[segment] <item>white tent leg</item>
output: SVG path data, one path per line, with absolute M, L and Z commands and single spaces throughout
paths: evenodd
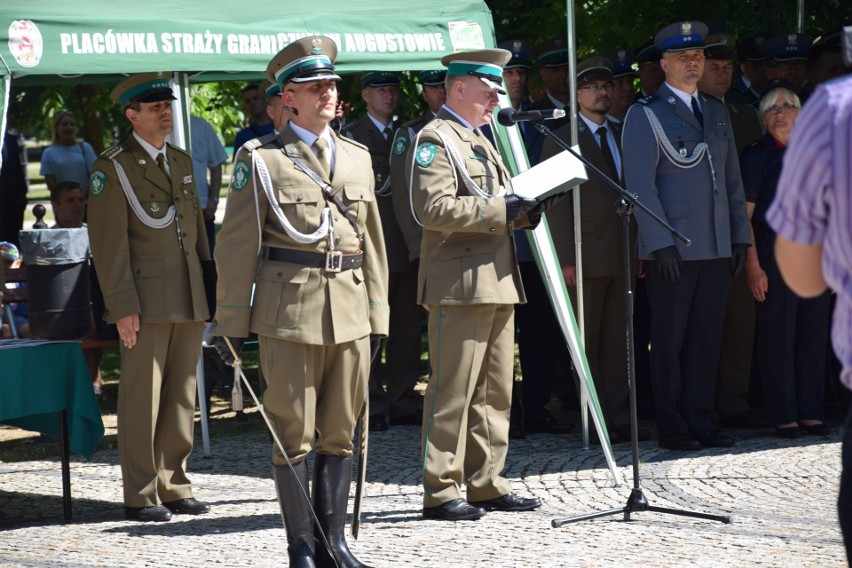
M 213 456 L 210 448 L 210 444 L 207 403 L 206 398 L 206 393 L 203 358 L 203 344 L 200 352 L 197 367 L 197 386 L 201 425 L 204 454 L 205 459 Z

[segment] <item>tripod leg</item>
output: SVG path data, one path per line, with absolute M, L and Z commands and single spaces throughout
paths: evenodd
M 704 519 L 721 522 L 725 524 L 732 524 L 732 517 L 728 515 L 716 515 L 704 513 L 687 511 L 653 506 L 648 506 L 647 509 L 649 511 L 680 516 Z
M 554 528 L 558 528 L 567 524 L 597 518 L 599 517 L 615 515 L 621 513 L 625 513 L 627 516 L 627 507 L 617 508 L 579 516 L 561 519 L 555 519 L 551 521 L 551 526 Z

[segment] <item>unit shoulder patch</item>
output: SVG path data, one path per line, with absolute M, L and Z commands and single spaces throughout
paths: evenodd
M 437 145 L 431 142 L 426 142 L 418 145 L 415 155 L 415 162 L 422 167 L 429 167 L 437 154 Z
M 96 170 L 91 173 L 89 184 L 89 191 L 92 196 L 97 196 L 101 194 L 105 188 L 107 179 L 106 174 L 100 170 Z
M 248 182 L 251 174 L 248 166 L 244 161 L 239 160 L 233 170 L 231 187 L 235 192 L 239 192 L 244 189 Z
M 404 154 L 409 144 L 409 140 L 405 134 L 398 134 L 394 144 L 393 152 L 394 156 L 398 157 Z

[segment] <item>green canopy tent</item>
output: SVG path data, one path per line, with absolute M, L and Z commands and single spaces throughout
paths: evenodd
M 45 85 L 65 83 L 118 83 L 125 74 L 165 70 L 174 73 L 175 114 L 183 118 L 176 122 L 172 142 L 188 150 L 189 82 L 262 78 L 271 56 L 296 39 L 315 34 L 333 37 L 339 49 L 335 67 L 341 74 L 375 70 L 398 71 L 437 68 L 442 56 L 459 50 L 495 47 L 495 34 L 490 11 L 483 0 L 449 0 L 435 4 L 416 0 L 328 0 L 321 5 L 259 0 L 245 6 L 221 0 L 149 0 L 143 4 L 119 0 L 72 3 L 65 0 L 39 0 L 34 3 L 0 7 L 0 141 L 5 133 L 9 85 Z M 561 286 L 550 285 L 549 294 L 562 298 L 563 304 L 555 302 L 573 356 L 585 384 L 594 392 L 584 355 L 576 342 L 576 327 L 565 287 L 559 274 Z M 503 155 L 517 173 L 519 162 L 525 170 L 526 159 L 513 150 Z M 555 254 L 549 241 L 535 246 L 555 264 Z M 608 442 L 604 451 L 616 484 L 615 465 Z M 592 404 L 597 423 L 604 422 L 595 395 Z M 608 439 L 603 425 L 602 439 Z M 501 139 L 507 135 L 500 126 Z

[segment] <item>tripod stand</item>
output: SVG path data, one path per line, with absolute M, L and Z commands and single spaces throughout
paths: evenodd
M 678 239 L 689 246 L 691 241 L 646 207 L 617 183 L 611 179 L 585 158 L 573 150 L 570 146 L 553 134 L 549 128 L 540 122 L 533 122 L 535 128 L 578 159 L 620 194 L 620 199 L 616 202 L 615 211 L 620 217 L 620 231 L 625 283 L 624 300 L 625 304 L 628 378 L 631 436 L 633 487 L 626 504 L 622 507 L 567 518 L 551 520 L 551 525 L 555 528 L 575 522 L 619 514 L 624 514 L 624 520 L 630 520 L 631 513 L 646 511 L 717 521 L 728 524 L 732 521 L 730 516 L 709 514 L 655 506 L 649 504 L 640 483 L 638 446 L 635 363 L 633 317 L 633 293 L 631 283 L 630 240 L 629 231 L 630 217 L 635 207 L 639 207 L 653 219 L 665 227 Z

